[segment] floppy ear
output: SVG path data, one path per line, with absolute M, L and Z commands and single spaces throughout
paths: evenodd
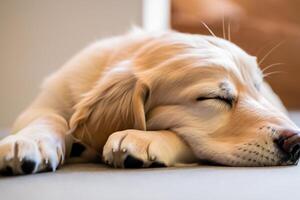
M 140 82 L 136 76 L 130 71 L 116 71 L 116 70 L 107 73 L 90 91 L 86 93 L 79 103 L 75 107 L 75 111 L 70 120 L 70 126 L 72 135 L 77 139 L 86 144 L 99 149 L 99 145 L 104 145 L 109 135 L 114 132 L 127 129 L 131 129 L 146 130 L 146 126 L 144 106 L 149 90 L 145 84 Z

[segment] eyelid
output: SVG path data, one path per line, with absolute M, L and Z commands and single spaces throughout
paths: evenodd
M 232 96 L 226 97 L 218 95 L 214 96 L 201 96 L 196 99 L 197 101 L 212 100 L 218 100 L 223 101 L 223 102 L 228 104 L 231 108 L 232 107 L 235 100 L 236 99 Z

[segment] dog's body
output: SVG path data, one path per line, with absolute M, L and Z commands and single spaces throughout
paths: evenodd
M 122 36 L 100 41 L 83 50 L 63 67 L 45 81 L 41 93 L 28 109 L 17 120 L 13 129 L 14 135 L 8 136 L 0 142 L 0 170 L 14 174 L 33 173 L 41 171 L 54 170 L 66 160 L 89 162 L 102 158 L 107 164 L 119 167 L 173 166 L 182 163 L 192 163 L 201 160 L 207 160 L 226 165 L 237 166 L 257 166 L 294 164 L 298 161 L 300 138 L 297 133 L 297 128 L 288 118 L 280 101 L 264 81 L 255 59 L 230 42 L 216 37 L 183 34 L 174 32 L 160 33 L 147 33 L 140 30 Z

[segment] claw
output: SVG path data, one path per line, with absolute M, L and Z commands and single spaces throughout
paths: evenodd
M 57 154 L 59 158 L 59 164 L 63 164 L 64 162 L 64 155 L 62 149 L 58 148 L 57 149 Z
M 127 151 L 126 147 L 125 149 L 124 147 L 122 150 L 123 153 L 126 153 Z
M 156 160 L 156 156 L 152 155 L 151 157 L 150 155 L 150 161 L 155 161 Z

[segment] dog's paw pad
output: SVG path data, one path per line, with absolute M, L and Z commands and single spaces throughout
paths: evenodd
M 158 168 L 167 167 L 164 163 L 158 162 L 154 162 L 148 167 L 153 168 Z
M 12 167 L 8 166 L 7 167 L 6 166 L 4 170 L 3 168 L 0 172 L 1 175 L 6 176 L 12 176 L 13 175 L 13 171 Z
M 21 165 L 22 172 L 25 174 L 30 174 L 34 171 L 36 166 L 36 162 L 32 160 L 26 159 L 24 159 Z
M 128 155 L 124 161 L 124 168 L 139 168 L 143 167 L 144 162 L 141 160 L 134 157 L 130 155 Z

